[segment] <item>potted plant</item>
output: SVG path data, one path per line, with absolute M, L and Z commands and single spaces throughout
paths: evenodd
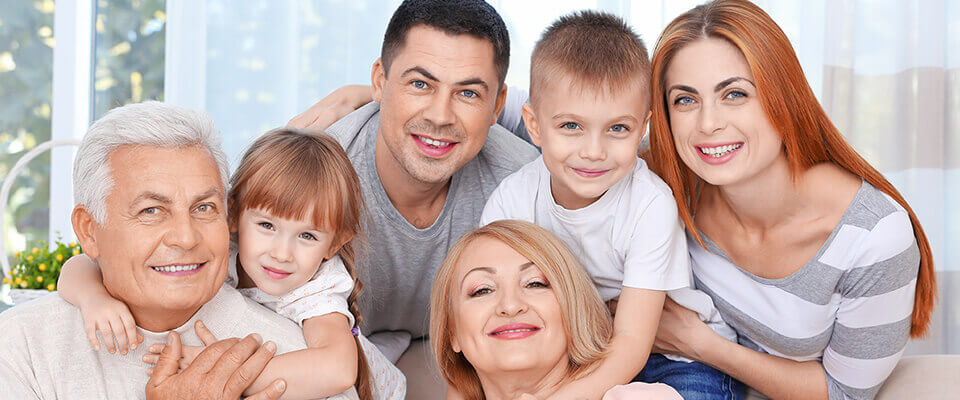
M 72 256 L 80 254 L 82 250 L 76 242 L 66 243 L 57 240 L 51 247 L 45 241 L 41 241 L 36 245 L 14 254 L 13 265 L 8 276 L 3 279 L 4 284 L 10 285 L 10 294 L 14 304 L 19 304 L 29 300 L 55 291 L 62 264 Z

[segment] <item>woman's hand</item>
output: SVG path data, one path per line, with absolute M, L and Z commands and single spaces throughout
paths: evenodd
M 143 341 L 143 337 L 138 333 L 134 319 L 126 304 L 109 296 L 91 296 L 87 301 L 80 305 L 80 308 L 84 323 L 86 334 L 91 345 L 96 350 L 100 351 L 100 344 L 96 333 L 98 330 L 109 353 L 114 353 L 118 351 L 122 354 L 126 354 L 130 350 L 134 350 L 138 344 Z
M 323 130 L 338 120 L 364 105 L 372 101 L 372 88 L 368 85 L 347 85 L 337 89 L 302 113 L 291 119 L 287 124 L 287 128 Z
M 721 337 L 701 320 L 697 313 L 680 305 L 667 296 L 664 305 L 653 348 L 653 352 L 660 353 L 674 354 L 702 362 L 701 353 L 697 350 L 706 347 L 713 340 Z

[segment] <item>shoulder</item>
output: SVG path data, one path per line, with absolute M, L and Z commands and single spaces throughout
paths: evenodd
M 524 165 L 531 162 L 539 156 L 539 152 L 530 144 L 516 136 L 498 124 L 494 124 L 490 128 L 484 145 L 477 157 L 478 161 L 486 165 L 500 179 L 516 171 Z
M 650 212 L 659 213 L 666 213 L 675 218 L 677 214 L 677 206 L 670 187 L 657 175 L 649 169 L 646 163 L 642 158 L 638 158 L 631 174 L 624 178 L 628 180 L 626 187 L 625 199 L 631 207 L 645 214 Z
M 302 332 L 297 324 L 241 294 L 238 290 L 224 284 L 214 299 L 207 303 L 204 308 L 204 313 L 215 313 L 225 315 L 236 315 L 236 326 L 222 327 L 231 331 L 224 336 L 231 336 L 242 337 L 250 333 L 256 332 L 261 334 L 265 337 L 276 341 L 282 352 L 295 348 L 303 348 Z
M 375 102 L 371 102 L 350 113 L 334 123 L 325 130 L 326 133 L 334 137 L 344 149 L 348 149 L 358 137 L 364 125 L 373 117 L 379 113 L 380 107 L 379 103 Z
M 46 326 L 49 321 L 82 321 L 80 311 L 65 301 L 56 293 L 51 294 L 8 309 L 0 314 L 0 336 L 8 337 L 11 332 Z
M 527 163 L 504 178 L 496 190 L 499 191 L 506 189 L 513 190 L 520 190 L 524 192 L 531 191 L 536 191 L 540 181 L 544 175 L 549 176 L 541 157 L 538 155 L 534 160 Z

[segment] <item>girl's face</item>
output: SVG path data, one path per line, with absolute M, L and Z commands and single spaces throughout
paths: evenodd
M 266 210 L 253 208 L 242 211 L 236 229 L 238 236 L 239 253 L 238 258 L 245 272 L 260 290 L 272 295 L 282 295 L 304 284 L 313 278 L 323 261 L 333 256 L 338 249 L 332 245 L 334 237 L 329 229 L 317 227 L 310 220 L 290 220 L 276 217 Z
M 464 250 L 453 274 L 454 283 L 451 287 L 454 333 L 451 344 L 454 350 L 462 353 L 481 375 L 538 370 L 551 370 L 567 363 L 567 338 L 557 297 L 546 278 L 539 268 L 510 247 L 496 239 L 482 236 Z
M 780 157 L 785 157 L 780 137 L 763 110 L 749 65 L 737 47 L 723 39 L 705 38 L 689 44 L 679 50 L 667 68 L 665 79 L 666 97 L 671 129 L 680 158 L 696 174 L 710 184 L 725 185 L 743 182 L 764 170 Z

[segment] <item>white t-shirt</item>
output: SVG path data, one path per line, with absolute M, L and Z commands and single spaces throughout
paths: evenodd
M 616 183 L 593 204 L 577 210 L 565 209 L 554 201 L 550 187 L 550 175 L 541 156 L 503 180 L 490 197 L 481 216 L 481 225 L 500 219 L 518 219 L 534 223 L 550 231 L 566 243 L 593 281 L 604 302 L 619 296 L 622 286 L 641 289 L 666 290 L 688 287 L 690 283 L 690 268 L 685 235 L 670 188 L 638 158 L 633 171 Z
M 354 325 L 354 317 L 350 311 L 347 300 L 354 287 L 353 280 L 339 256 L 334 256 L 322 264 L 312 279 L 301 286 L 279 296 L 270 295 L 255 287 L 239 289 L 240 293 L 302 326 L 304 320 L 314 317 L 336 312 L 348 317 L 350 326 Z M 371 386 L 375 400 L 404 400 L 406 392 L 406 381 L 404 375 L 363 335 L 359 333 L 358 337 L 369 367 L 372 379 Z M 235 243 L 231 243 L 230 260 L 226 284 L 236 287 L 238 281 L 237 274 L 237 251 Z

